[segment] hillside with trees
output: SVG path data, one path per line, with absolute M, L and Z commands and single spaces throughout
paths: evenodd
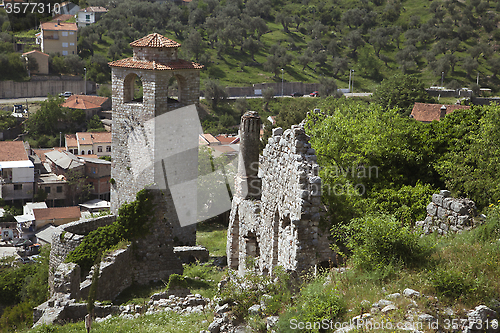
M 500 68 L 500 56 L 496 55 L 500 33 L 498 27 L 500 2 L 475 0 L 467 1 L 380 1 L 312 0 L 308 1 L 252 0 L 245 1 L 229 0 L 195 0 L 181 6 L 168 2 L 162 4 L 127 0 L 118 2 L 109 2 L 105 0 L 88 0 L 87 4 L 108 6 L 110 10 L 101 21 L 80 30 L 79 55 L 87 59 L 91 78 L 99 82 L 109 80 L 109 75 L 98 70 L 104 62 L 103 55 L 110 61 L 131 55 L 130 42 L 152 32 L 159 32 L 182 43 L 181 56 L 206 65 L 201 77 L 215 79 L 228 86 L 240 86 L 261 82 L 288 81 L 318 82 L 323 77 L 333 77 L 340 87 L 348 87 L 349 71 L 353 70 L 355 90 L 372 91 L 382 80 L 399 72 L 417 75 L 427 85 L 441 85 L 442 76 L 445 86 L 455 88 L 475 84 L 479 72 L 480 84 L 498 90 L 500 82 L 497 78 Z

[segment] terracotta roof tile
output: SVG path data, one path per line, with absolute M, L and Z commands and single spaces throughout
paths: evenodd
M 430 122 L 434 120 L 438 121 L 448 114 L 453 112 L 454 110 L 461 109 L 470 109 L 470 106 L 456 105 L 431 104 L 423 103 L 415 103 L 415 104 L 412 110 L 411 115 L 415 120 L 425 122 Z M 442 116 L 441 111 L 444 111 L 444 115 Z
M 132 58 L 127 58 L 120 60 L 115 61 L 108 63 L 112 67 L 118 67 L 131 68 L 151 70 L 166 70 L 189 69 L 202 69 L 204 66 L 197 63 L 184 60 L 178 60 L 163 64 L 164 63 L 158 63 L 154 61 L 140 60 L 135 60 Z
M 92 133 L 88 132 L 78 132 L 76 135 L 78 143 L 81 145 L 92 145 L 93 143 L 92 137 Z
M 65 136 L 65 140 L 67 147 L 77 147 L 77 143 L 76 134 L 66 134 Z
M 157 33 L 153 33 L 131 43 L 130 42 L 130 46 L 135 47 L 143 47 L 160 48 L 164 48 L 180 47 L 180 44 Z
M 59 25 L 56 20 L 56 22 L 49 22 L 43 23 L 41 24 L 41 28 L 42 30 L 55 31 L 76 31 L 78 30 L 77 25 L 76 23 L 71 23 L 61 22 Z
M 112 141 L 111 132 L 93 132 L 92 134 L 94 144 L 95 143 L 111 143 Z
M 88 95 L 79 95 L 75 94 L 66 99 L 66 103 L 77 99 L 86 101 L 96 105 L 100 106 L 109 100 L 109 97 L 96 96 Z
M 37 53 L 43 55 L 47 57 L 49 57 L 49 55 L 38 50 L 31 50 L 33 51 L 26 52 L 22 54 L 24 56 L 29 55 L 35 53 Z
M 62 219 L 69 218 L 80 218 L 81 215 L 79 206 L 72 206 L 70 207 L 58 207 L 39 209 L 33 209 L 33 213 L 36 220 Z
M 229 145 L 229 144 L 238 142 L 239 140 L 235 142 L 238 138 L 239 137 L 233 136 L 229 136 L 222 134 L 219 135 L 215 137 L 215 138 L 221 142 L 221 144 L 225 145 Z
M 75 98 L 66 100 L 61 106 L 73 109 L 79 109 L 83 110 L 100 108 L 101 106 L 84 99 L 80 99 L 77 97 Z
M 29 159 L 22 141 L 0 141 L 0 161 L 18 161 L 29 160 Z

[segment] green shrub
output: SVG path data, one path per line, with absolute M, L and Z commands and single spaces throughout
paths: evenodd
M 296 305 L 289 309 L 280 319 L 278 323 L 278 332 L 295 332 L 294 323 L 303 322 L 307 322 L 311 323 L 311 327 L 305 327 L 300 331 L 311 332 L 320 332 L 322 327 L 325 323 L 329 325 L 330 321 L 334 323 L 340 319 L 346 312 L 346 305 L 335 285 L 331 284 L 324 286 L 324 279 L 319 278 L 306 286 L 301 292 Z
M 186 288 L 188 287 L 187 282 L 184 278 L 184 277 L 178 274 L 171 274 L 169 277 L 168 285 L 167 286 L 167 290 L 169 290 L 175 288 L 175 287 Z
M 82 270 L 82 274 L 89 271 L 98 256 L 123 241 L 129 241 L 135 238 L 143 237 L 149 232 L 149 228 L 154 211 L 154 207 L 152 194 L 148 191 L 143 189 L 137 193 L 135 201 L 123 204 L 119 210 L 119 215 L 117 219 L 113 224 L 96 229 L 85 236 L 81 244 L 68 254 L 65 262 L 73 262 L 79 264 Z
M 432 285 L 436 290 L 440 294 L 447 297 L 453 298 L 457 298 L 461 296 L 465 296 L 469 293 L 474 293 L 477 289 L 472 281 L 470 281 L 464 273 L 455 269 L 440 268 L 431 274 L 430 280 Z
M 476 232 L 478 240 L 485 242 L 500 239 L 500 205 L 495 205 L 491 204 L 487 212 L 486 223 L 478 228 Z
M 424 243 L 418 234 L 412 233 L 408 226 L 404 226 L 391 215 L 369 215 L 365 217 L 353 219 L 348 224 L 337 229 L 332 230 L 334 237 L 338 238 L 344 234 L 347 238 L 346 247 L 352 254 L 352 259 L 355 266 L 362 269 L 371 270 L 384 270 L 388 265 L 403 266 L 415 266 L 421 264 L 429 257 L 432 252 L 432 248 Z

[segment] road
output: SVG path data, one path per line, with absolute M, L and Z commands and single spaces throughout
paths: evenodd
M 31 97 L 27 98 L 23 98 L 7 99 L 0 99 L 0 104 L 7 104 L 11 105 L 18 104 L 25 104 L 27 100 L 28 102 L 29 103 L 38 102 L 47 100 L 47 97 Z

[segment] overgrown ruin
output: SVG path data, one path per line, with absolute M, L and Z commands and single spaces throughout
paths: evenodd
M 318 175 L 319 170 L 314 149 L 312 149 L 302 123 L 284 131 L 280 128 L 275 129 L 259 160 L 258 150 L 261 119 L 257 112 L 249 111 L 242 118 L 240 129 L 240 149 L 238 169 L 227 237 L 227 250 L 228 266 L 243 274 L 250 263 L 255 262 L 257 270 L 264 274 L 271 274 L 274 268 L 278 265 L 289 271 L 303 271 L 316 266 L 335 263 L 335 254 L 330 248 L 326 233 L 322 233 L 319 228 L 321 197 L 321 179 Z

